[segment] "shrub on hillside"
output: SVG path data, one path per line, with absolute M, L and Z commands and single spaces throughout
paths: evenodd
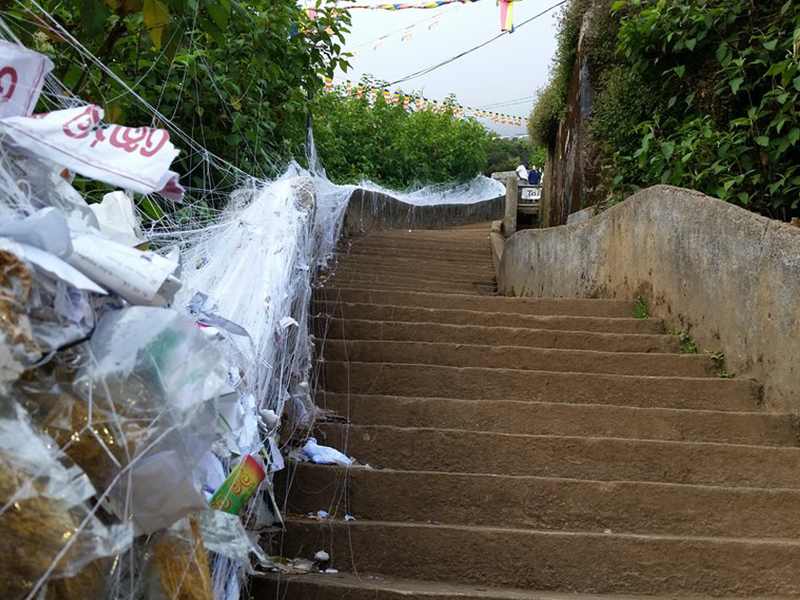
M 620 15 L 619 50 L 626 66 L 641 76 L 641 88 L 659 91 L 654 103 L 637 127 L 638 143 L 631 144 L 631 138 L 607 138 L 615 152 L 613 160 L 620 186 L 634 187 L 662 183 L 691 187 L 766 214 L 785 219 L 797 213 L 800 200 L 800 115 L 796 108 L 800 103 L 800 6 L 792 0 L 753 3 L 748 0 L 696 0 L 690 3 L 679 0 L 644 1 L 631 0 L 616 2 L 613 9 Z M 642 105 L 630 97 L 620 104 L 634 112 Z M 599 111 L 610 111 L 611 94 L 605 93 Z M 625 167 L 635 163 L 639 173 L 632 179 L 633 171 Z
M 487 143 L 487 152 L 488 162 L 483 172 L 488 176 L 496 172 L 514 171 L 518 165 L 526 161 L 531 165 L 544 166 L 546 158 L 546 150 L 541 147 L 532 148 L 529 140 L 517 138 L 509 139 L 495 136 Z
M 323 94 L 315 100 L 314 134 L 319 155 L 329 177 L 338 183 L 354 183 L 367 179 L 396 188 L 456 181 L 465 181 L 481 173 L 487 165 L 486 148 L 490 137 L 488 130 L 474 119 L 457 118 L 451 112 L 435 113 L 428 111 L 409 112 L 402 107 L 386 103 L 380 96 L 372 107 L 365 96 L 361 99 L 335 94 Z

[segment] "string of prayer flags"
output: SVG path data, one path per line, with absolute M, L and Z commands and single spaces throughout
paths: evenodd
M 477 2 L 481 0 L 434 0 L 417 4 L 407 3 L 374 4 L 356 5 L 345 5 L 341 8 L 348 10 L 366 9 L 367 10 L 382 10 L 393 11 L 411 9 L 433 9 L 455 3 L 466 4 Z
M 467 4 L 482 1 L 480 0 L 433 0 L 416 4 L 408 3 L 399 3 L 377 4 L 370 5 L 364 4 L 357 4 L 343 7 L 348 10 L 355 10 L 359 9 L 396 11 L 410 9 L 434 9 L 451 4 Z M 513 3 L 521 0 L 496 0 L 500 8 L 500 27 L 501 31 L 511 33 L 514 31 L 513 22 Z M 439 14 L 431 19 L 428 29 L 432 29 L 439 25 Z M 402 41 L 408 41 L 411 37 L 411 28 L 408 28 L 403 35 Z
M 529 120 L 525 118 L 466 107 L 458 104 L 451 104 L 445 101 L 431 100 L 423 96 L 403 94 L 399 91 L 393 92 L 388 89 L 381 89 L 373 87 L 367 88 L 362 82 L 354 86 L 350 80 L 346 80 L 343 85 L 336 88 L 347 96 L 355 95 L 359 100 L 367 91 L 370 104 L 374 104 L 380 95 L 386 104 L 398 106 L 402 103 L 403 110 L 429 111 L 438 114 L 443 114 L 449 111 L 457 118 L 472 117 L 490 121 L 496 124 L 509 125 L 520 127 L 527 126 Z M 329 78 L 325 78 L 325 91 L 330 92 L 334 90 L 333 81 Z

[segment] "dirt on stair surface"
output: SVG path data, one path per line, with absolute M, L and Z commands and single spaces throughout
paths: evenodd
M 314 431 L 318 442 L 339 449 L 358 461 L 350 466 L 290 462 L 276 480 L 278 498 L 287 514 L 285 533 L 267 551 L 306 566 L 251 579 L 252 600 L 466 600 L 596 600 L 652 598 L 779 598 L 800 596 L 800 456 L 797 428 L 791 415 L 762 412 L 759 383 L 725 375 L 710 354 L 685 355 L 659 319 L 635 319 L 634 301 L 497 297 L 486 224 L 441 231 L 394 231 L 371 234 L 345 241 L 337 265 L 313 299 L 318 381 L 314 399 L 329 417 Z M 319 550 L 328 554 L 306 572 Z

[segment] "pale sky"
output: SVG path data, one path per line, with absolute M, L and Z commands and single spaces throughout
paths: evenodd
M 346 74 L 337 73 L 336 84 L 348 79 L 355 84 L 364 73 L 383 80 L 393 81 L 454 56 L 495 36 L 500 32 L 500 8 L 491 0 L 483 0 L 469 4 L 451 4 L 438 9 L 390 11 L 380 10 L 352 10 L 352 29 L 345 48 L 357 54 L 350 60 L 352 67 Z M 532 95 L 547 83 L 549 66 L 556 46 L 555 36 L 557 17 L 562 9 L 558 8 L 496 41 L 431 73 L 397 86 L 407 93 L 420 91 L 431 100 L 442 100 L 450 93 L 455 93 L 461 105 L 522 117 L 528 117 L 533 104 Z M 514 3 L 514 21 L 516 25 L 555 4 L 557 0 L 525 0 Z M 524 127 L 498 125 L 482 120 L 488 126 L 502 135 L 515 135 L 525 133 Z M 414 24 L 411 40 L 402 41 L 405 30 Z M 360 4 L 381 4 L 380 0 L 358 0 Z M 440 16 L 437 27 L 428 29 L 435 15 Z M 385 35 L 385 41 L 376 50 L 377 39 Z M 508 101 L 519 101 L 512 105 L 499 106 Z M 406 0 L 415 4 L 421 0 Z

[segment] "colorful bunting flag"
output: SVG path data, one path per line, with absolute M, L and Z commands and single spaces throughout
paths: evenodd
M 514 0 L 498 0 L 500 5 L 500 21 L 501 31 L 510 33 L 514 31 L 513 24 L 513 4 Z

